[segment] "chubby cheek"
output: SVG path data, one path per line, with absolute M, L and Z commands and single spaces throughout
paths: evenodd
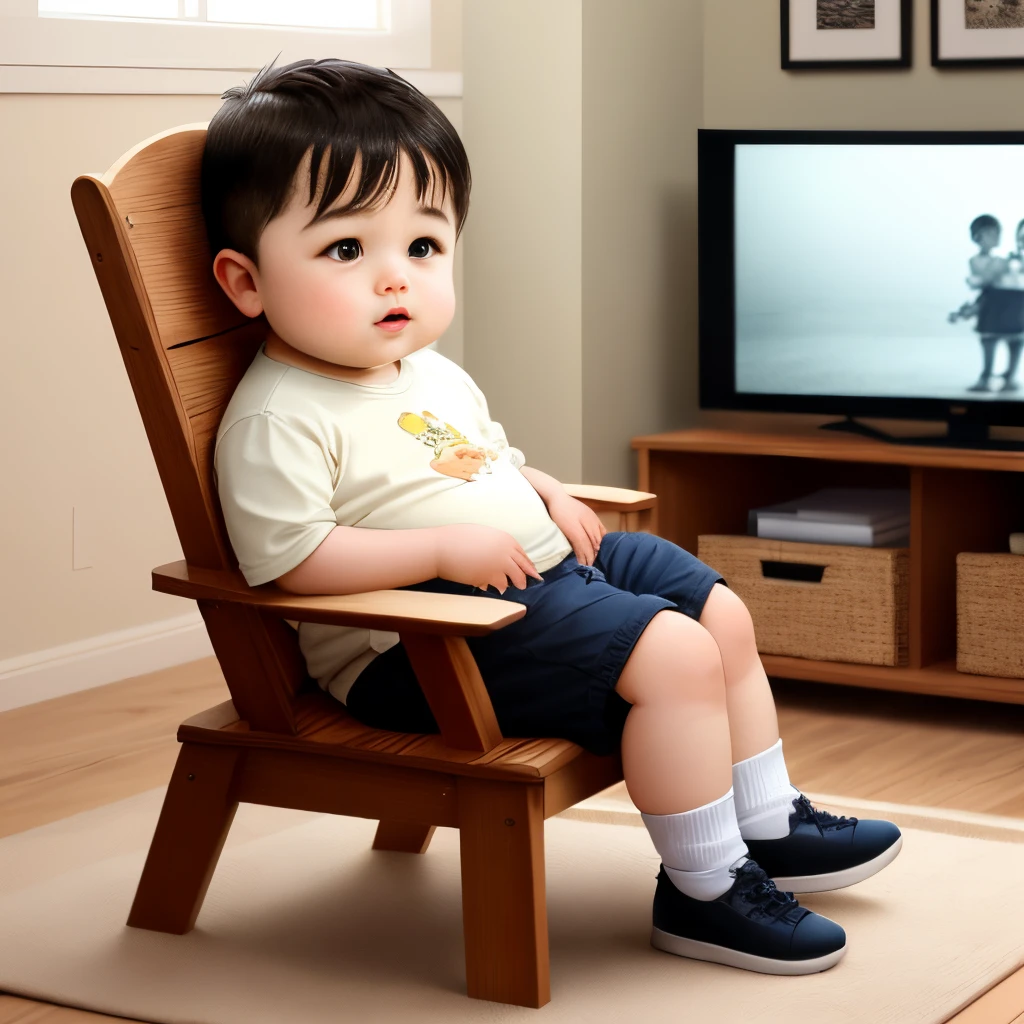
M 278 273 L 265 299 L 268 320 L 283 337 L 293 336 L 312 340 L 319 334 L 345 323 L 352 323 L 366 318 L 366 309 L 351 292 L 332 286 L 332 282 L 317 274 L 298 274 Z
M 451 322 L 455 312 L 456 304 L 453 281 L 440 279 L 432 282 L 426 292 L 427 301 L 424 305 L 426 314 L 422 319 L 429 319 L 431 327 L 442 333 Z

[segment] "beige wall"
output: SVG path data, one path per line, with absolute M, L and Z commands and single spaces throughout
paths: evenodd
M 466 367 L 488 396 L 491 411 L 532 465 L 565 481 L 636 486 L 636 468 L 629 438 L 641 432 L 668 429 L 696 394 L 685 377 L 695 344 L 694 327 L 683 314 L 695 303 L 695 135 L 701 114 L 701 14 L 699 0 L 561 0 L 467 0 L 464 7 L 464 135 L 474 174 L 473 206 L 466 232 Z
M 487 396 L 492 417 L 503 424 L 511 444 L 522 449 L 531 464 L 562 479 L 579 480 L 582 468 L 581 186 L 582 0 L 466 0 L 464 7 L 464 138 L 473 173 L 473 198 L 465 232 L 465 367 Z
M 637 458 L 630 446 L 632 436 L 677 428 L 696 404 L 696 317 L 696 133 L 702 113 L 702 1 L 693 0 L 585 0 L 583 24 L 583 325 L 583 482 L 637 487 Z
M 81 640 L 189 613 L 195 604 L 151 591 L 150 569 L 183 557 L 135 401 L 75 217 L 68 191 L 77 174 L 104 172 L 122 153 L 144 138 L 177 125 L 208 120 L 222 103 L 218 96 L 168 95 L 0 94 L 0 136 L 6 158 L 0 166 L 0 293 L 4 371 L 0 376 L 0 433 L 6 440 L 0 459 L 0 580 L 0 662 Z M 432 57 L 434 70 L 460 70 L 462 0 L 433 0 Z M 72 571 L 72 506 L 79 506 L 95 557 L 91 568 Z M 455 360 L 462 361 L 461 312 L 438 348 Z M 437 101 L 458 129 L 461 125 L 461 100 Z M 460 289 L 461 265 L 457 262 L 456 279 Z

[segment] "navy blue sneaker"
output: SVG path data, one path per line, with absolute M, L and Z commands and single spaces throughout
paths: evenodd
M 794 801 L 794 809 L 790 816 L 790 834 L 786 837 L 770 840 L 744 839 L 750 857 L 756 861 L 780 889 L 801 893 L 829 891 L 846 887 L 868 878 L 889 864 L 898 854 L 902 845 L 902 835 L 896 824 L 883 820 L 861 820 L 855 817 L 840 817 L 814 808 L 802 793 Z
M 833 967 L 846 952 L 846 933 L 840 925 L 799 905 L 791 893 L 779 891 L 757 863 L 749 859 L 729 873 L 736 879 L 728 892 L 709 902 L 688 896 L 676 887 L 662 866 L 659 871 L 653 909 L 652 946 L 675 955 L 718 963 L 765 974 L 794 975 L 817 973 Z

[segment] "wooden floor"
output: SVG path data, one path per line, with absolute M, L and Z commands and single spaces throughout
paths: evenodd
M 855 798 L 965 810 L 1024 818 L 1024 706 L 898 694 L 832 685 L 775 681 L 773 685 L 788 770 L 794 784 L 806 791 L 846 795 Z M 177 754 L 176 729 L 181 720 L 229 697 L 216 660 L 212 658 L 0 714 L 0 836 L 16 833 L 165 784 Z M 1020 970 L 952 1019 L 957 1024 L 1024 1024 L 1024 969 Z M 64 1024 L 123 1020 L 0 994 L 0 1024 Z

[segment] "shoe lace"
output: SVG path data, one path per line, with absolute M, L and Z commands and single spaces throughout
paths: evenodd
M 826 811 L 815 809 L 805 795 L 801 794 L 793 803 L 801 819 L 817 826 L 822 834 L 827 829 L 841 829 L 855 826 L 859 819 L 855 817 L 837 816 Z
M 785 892 L 777 888 L 775 883 L 753 860 L 748 860 L 732 873 L 738 881 L 739 892 L 750 902 L 756 904 L 760 911 L 776 919 L 782 918 L 793 909 L 799 909 L 799 905 L 792 892 Z

